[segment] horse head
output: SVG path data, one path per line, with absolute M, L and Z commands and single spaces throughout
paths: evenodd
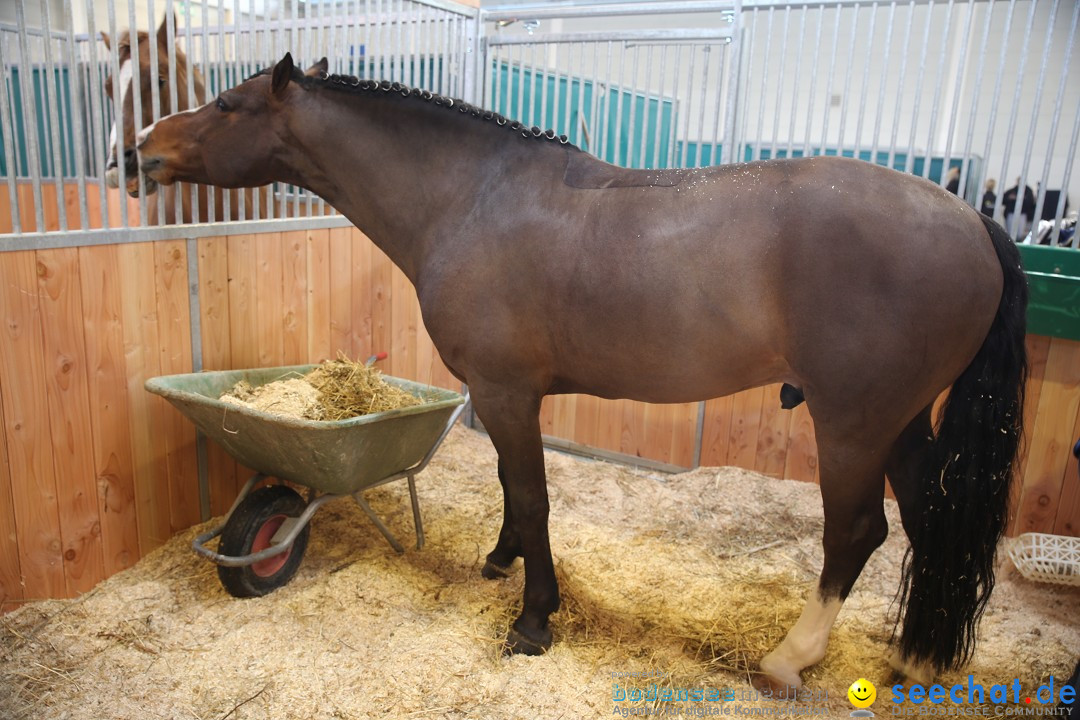
M 179 181 L 207 184 L 229 188 L 255 187 L 282 179 L 280 158 L 287 153 L 289 107 L 297 89 L 291 81 L 327 73 L 327 61 L 325 57 L 303 73 L 295 67 L 291 55 L 287 54 L 274 68 L 262 71 L 241 84 L 220 94 L 216 99 L 197 109 L 169 117 L 146 127 L 138 136 L 136 146 L 149 189 L 151 183 L 169 185 Z M 215 160 L 209 166 L 205 161 L 208 157 Z
M 158 86 L 156 110 L 158 118 L 189 109 L 189 83 L 193 84 L 194 96 L 199 105 L 205 103 L 205 85 L 201 73 L 189 65 L 185 54 L 179 48 L 174 48 L 175 80 L 170 77 L 167 23 L 164 19 L 156 32 L 157 54 L 157 72 L 155 80 L 152 72 L 149 33 L 137 30 L 133 38 L 130 30 L 123 31 L 116 39 L 119 68 L 118 78 L 109 73 L 105 86 L 109 99 L 115 103 L 114 84 L 118 94 L 120 105 L 114 107 L 114 124 L 111 131 L 105 179 L 108 187 L 119 188 L 119 168 L 118 135 L 122 131 L 126 189 L 133 198 L 138 195 L 138 166 L 136 144 L 138 130 L 154 123 L 155 107 L 151 83 L 156 82 Z M 139 93 L 141 114 L 140 122 L 136 124 L 134 94 Z M 172 107 L 170 82 L 175 82 L 176 107 Z M 101 35 L 106 47 L 111 48 L 112 39 L 103 31 Z M 134 88 L 136 76 L 138 80 L 138 88 Z M 147 187 L 147 192 L 152 192 L 153 188 Z

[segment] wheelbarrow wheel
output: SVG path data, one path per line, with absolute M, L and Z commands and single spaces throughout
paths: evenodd
M 253 554 L 271 546 L 271 539 L 286 519 L 299 517 L 307 505 L 298 493 L 284 485 L 272 485 L 255 490 L 242 501 L 228 520 L 222 532 L 218 553 L 228 556 L 243 556 Z M 305 525 L 287 551 L 250 565 L 236 567 L 218 566 L 219 579 L 226 590 L 235 597 L 255 597 L 267 594 L 289 582 L 301 563 L 309 537 L 310 525 Z

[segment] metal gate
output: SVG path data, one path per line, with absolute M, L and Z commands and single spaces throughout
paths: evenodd
M 178 48 L 186 54 L 189 66 L 204 77 L 207 100 L 291 52 L 301 64 L 327 56 L 331 73 L 387 78 L 451 95 L 463 94 L 467 51 L 465 41 L 477 10 L 442 0 L 330 0 L 325 2 L 245 0 L 78 0 L 63 0 L 63 17 L 53 17 L 55 1 L 19 0 L 4 6 L 0 28 L 0 173 L 5 187 L 0 192 L 7 227 L 0 227 L 0 246 L 8 250 L 349 225 L 330 206 L 302 188 L 277 184 L 261 194 L 227 193 L 217 201 L 210 193 L 204 213 L 210 217 L 236 217 L 237 221 L 151 228 L 146 222 L 150 203 L 165 217 L 164 193 L 146 195 L 142 181 L 137 203 L 106 187 L 104 162 L 122 91 L 117 82 L 108 94 L 105 78 L 121 76 L 117 41 L 124 30 L 132 28 L 150 32 L 149 88 L 154 120 L 159 119 L 159 85 L 170 93 L 171 107 L 177 107 Z M 188 202 L 188 219 L 199 216 L 199 194 L 187 185 L 188 199 L 176 197 L 176 217 L 182 217 L 182 203 Z M 167 74 L 159 74 L 159 45 L 152 40 L 159 25 L 166 38 Z M 136 130 L 142 129 L 142 93 L 132 92 Z M 132 87 L 139 87 L 144 69 L 131 62 Z M 190 107 L 200 104 L 189 82 L 186 101 Z M 123 133 L 117 133 L 117 156 L 123 157 Z M 120 187 L 125 185 L 123 162 L 118 165 Z M 114 39 L 108 48 L 100 33 Z
M 813 155 L 845 155 L 913 173 L 950 188 L 973 204 L 1006 224 L 1017 241 L 1026 238 L 1031 214 L 1035 237 L 1056 245 L 1080 195 L 1080 181 L 1073 174 L 1080 124 L 1080 64 L 1075 51 L 1080 5 L 1060 0 L 781 0 L 637 2 L 572 6 L 506 1 L 482 14 L 486 105 L 529 124 L 556 129 L 587 150 L 615 164 L 639 167 L 687 166 Z M 989 179 L 997 186 L 986 195 Z
M 988 210 L 1021 241 L 1027 233 L 1025 214 L 1045 221 L 1044 242 L 1057 243 L 1068 230 L 1068 199 L 1080 200 L 1080 181 L 1073 174 L 1080 126 L 1080 60 L 1075 52 L 1080 5 L 1064 0 L 682 0 L 610 3 L 484 2 L 479 9 L 447 0 L 18 0 L 0 8 L 0 201 L 8 215 L 0 234 L 4 249 L 139 240 L 348 224 L 321 201 L 300 188 L 274 186 L 266 198 L 224 197 L 243 224 L 214 223 L 178 228 L 146 226 L 148 203 L 164 207 L 160 195 L 129 203 L 105 188 L 103 164 L 119 92 L 105 93 L 105 76 L 119 73 L 117 49 L 107 49 L 98 33 L 116 34 L 129 26 L 151 31 L 164 21 L 170 99 L 175 103 L 176 48 L 181 48 L 206 80 L 208 98 L 291 51 L 303 63 L 327 55 L 331 71 L 395 80 L 479 103 L 530 126 L 549 128 L 611 163 L 637 167 L 689 166 L 807 155 L 848 155 L 911 172 L 946 186 L 955 175 L 955 192 L 980 207 L 988 179 L 997 182 Z M 157 45 L 151 42 L 151 103 L 158 103 Z

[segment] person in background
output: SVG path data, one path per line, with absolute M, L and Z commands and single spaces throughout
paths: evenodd
M 1027 233 L 1034 218 L 1035 197 L 1034 192 L 1029 186 L 1025 185 L 1019 215 L 1023 220 L 1017 224 L 1016 209 L 1017 197 L 1020 191 L 1019 187 L 1020 177 L 1017 177 L 1015 186 L 1005 191 L 1003 198 L 1003 206 L 1006 228 L 1012 237 L 1021 237 Z
M 996 197 L 995 191 L 996 187 L 996 180 L 991 178 L 986 181 L 984 189 L 984 193 L 982 197 L 980 210 L 985 215 L 992 218 L 993 216 Z
M 947 179 L 946 190 L 957 196 L 959 192 L 960 168 L 956 166 L 949 167 L 947 174 Z

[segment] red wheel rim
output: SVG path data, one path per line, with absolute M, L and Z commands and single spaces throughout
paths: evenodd
M 260 528 L 257 533 L 251 547 L 251 554 L 256 553 L 271 547 L 271 540 L 277 531 L 284 522 L 287 516 L 282 513 L 268 518 Z M 279 571 L 286 563 L 291 553 L 291 547 L 284 552 L 257 562 L 251 565 L 252 572 L 259 577 L 270 577 Z

